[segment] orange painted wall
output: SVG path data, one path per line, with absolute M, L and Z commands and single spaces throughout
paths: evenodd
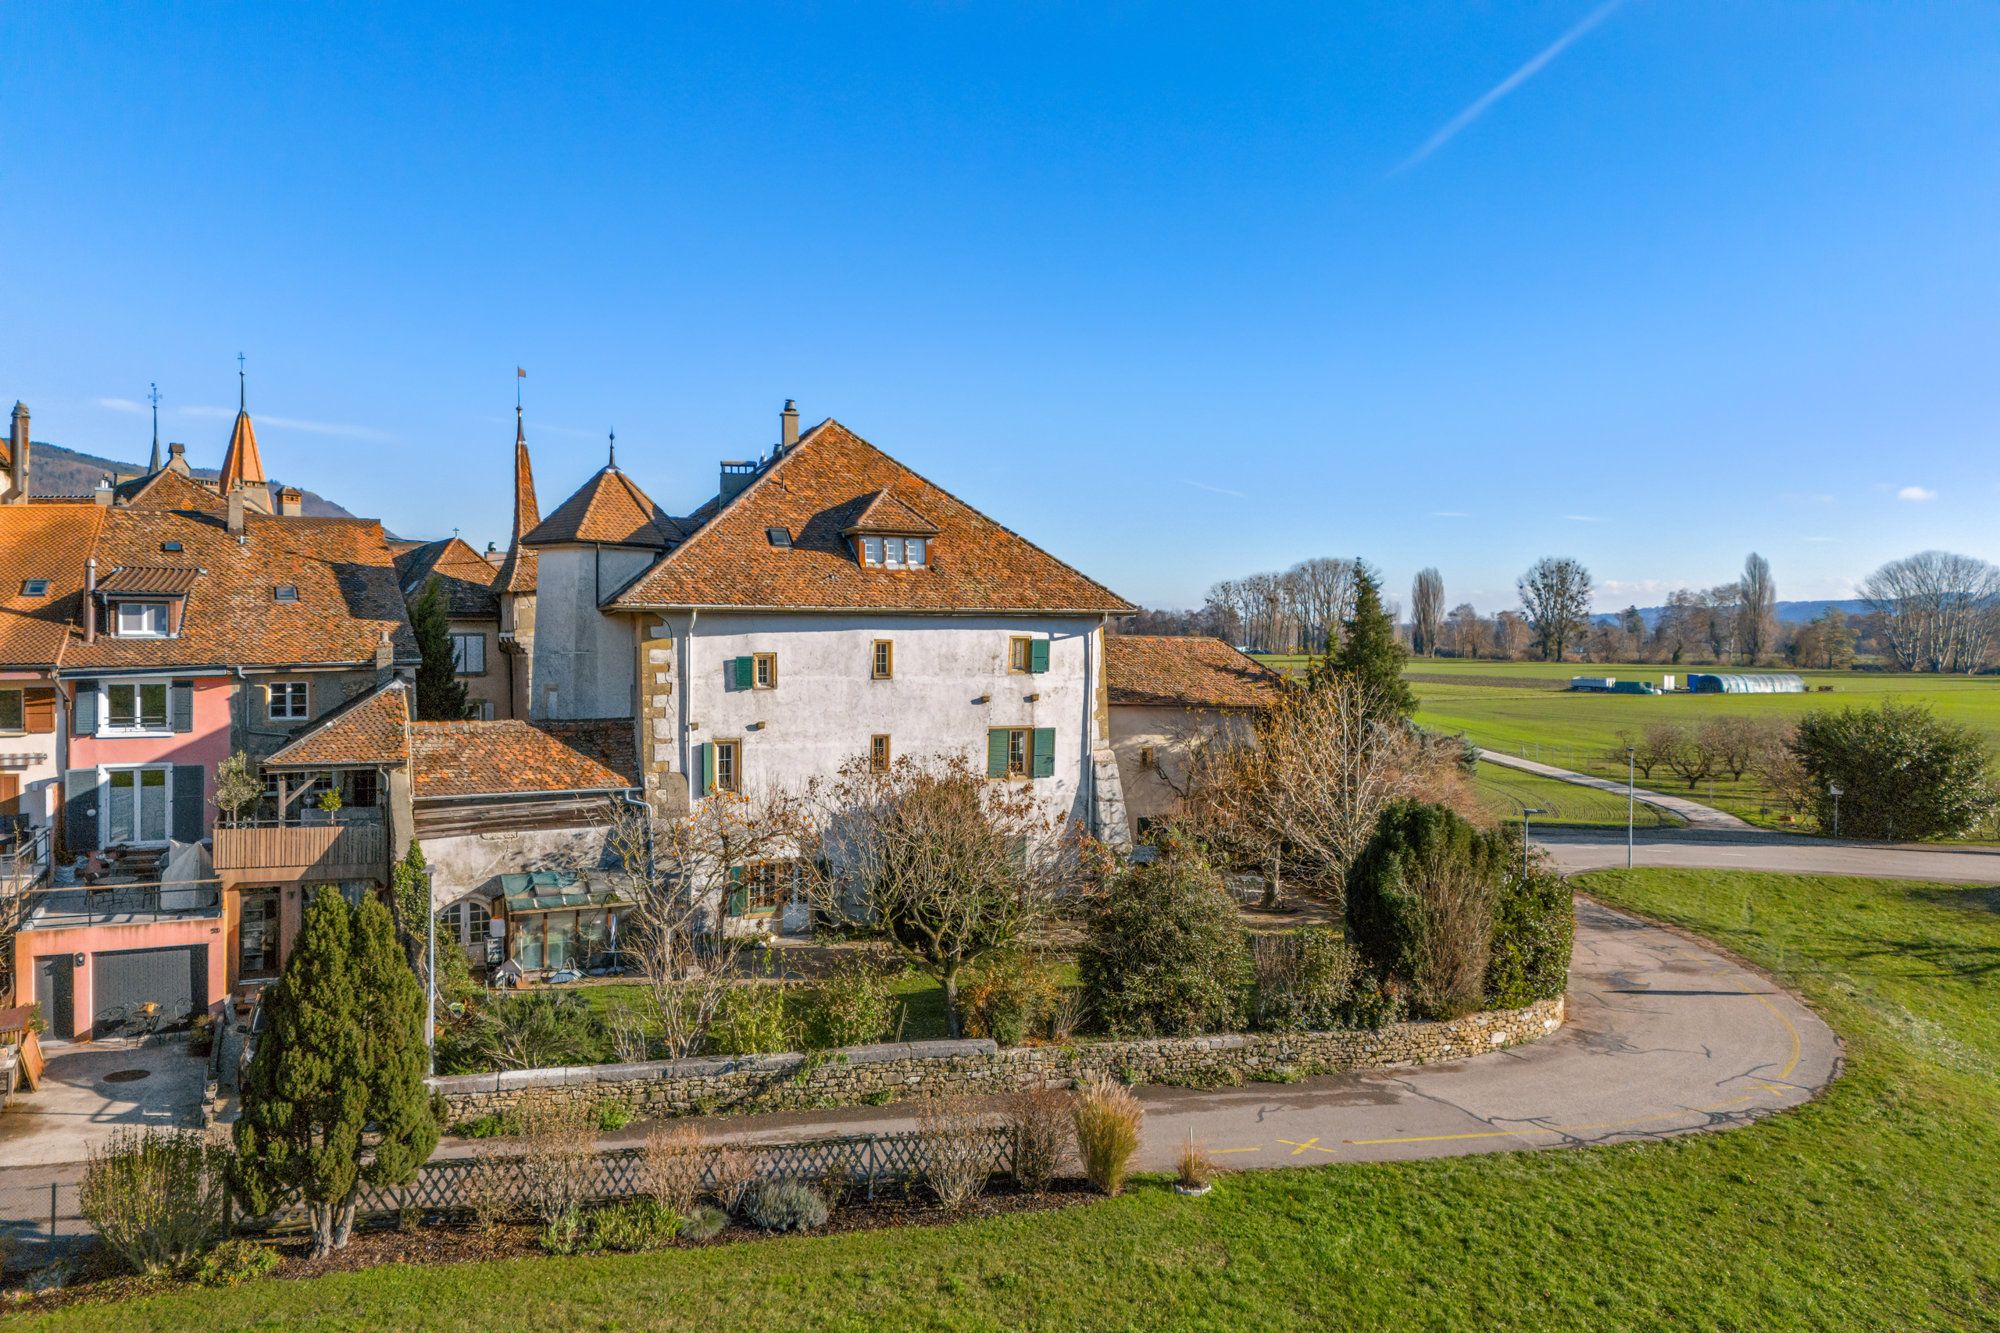
M 82 926 L 64 929 L 19 931 L 14 942 L 18 1003 L 41 1002 L 44 1021 L 53 1023 L 53 1008 L 46 998 L 34 993 L 37 982 L 35 959 L 42 956 L 207 944 L 207 985 L 210 1010 L 214 1013 L 227 997 L 225 934 L 221 917 L 188 920 L 124 925 Z M 74 1033 L 48 1032 L 50 1037 L 90 1038 L 94 1008 L 93 965 L 87 956 L 85 964 L 74 969 L 73 998 Z

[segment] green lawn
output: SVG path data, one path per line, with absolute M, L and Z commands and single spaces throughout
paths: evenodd
M 1181 1200 L 1150 1180 L 1115 1202 L 939 1229 L 896 1230 L 627 1257 L 502 1262 L 441 1269 L 396 1268 L 303 1282 L 264 1282 L 65 1312 L 44 1322 L 54 1328 L 295 1327 L 434 1329 L 663 1327 L 1012 1328 L 1854 1329 L 1992 1328 L 2000 1293 L 2000 1113 L 2000 893 L 1990 889 L 1838 878 L 1643 871 L 1593 874 L 1582 885 L 1605 898 L 1683 924 L 1784 973 L 1847 1038 L 1847 1072 L 1814 1104 L 1729 1133 L 1607 1148 L 1243 1173 L 1203 1200 Z
M 1587 773 L 1623 780 L 1626 775 L 1620 731 L 1636 733 L 1657 719 L 1697 723 L 1710 716 L 1798 718 L 1811 709 L 1851 705 L 1872 706 L 1886 699 L 1928 705 L 1941 716 L 1973 726 L 2000 748 L 2000 677 L 1947 677 L 1881 672 L 1802 672 L 1811 693 L 1799 695 L 1691 695 L 1635 696 L 1569 693 L 1564 687 L 1573 675 L 1609 675 L 1657 682 L 1669 672 L 1684 682 L 1688 667 L 1529 662 L 1484 662 L 1432 659 L 1412 662 L 1407 671 L 1420 700 L 1417 723 L 1441 732 L 1466 734 L 1479 745 Z M 1666 793 L 1688 795 L 1758 822 L 1777 825 L 1781 815 L 1757 780 L 1703 782 L 1695 791 L 1661 767 L 1648 784 Z M 1304 659 L 1273 657 L 1262 659 L 1284 669 Z
M 1481 763 L 1473 784 L 1482 804 L 1494 815 L 1506 820 L 1518 820 L 1524 807 L 1550 812 L 1535 817 L 1535 825 L 1552 824 L 1625 827 L 1628 818 L 1626 797 L 1489 763 Z M 1638 801 L 1633 810 L 1634 824 L 1640 828 L 1679 827 L 1683 821 L 1657 808 Z

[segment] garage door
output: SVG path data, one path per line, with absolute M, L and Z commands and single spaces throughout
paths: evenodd
M 95 1034 L 98 1038 L 140 1035 L 185 1025 L 194 1014 L 207 1010 L 207 945 L 95 953 L 91 958 Z

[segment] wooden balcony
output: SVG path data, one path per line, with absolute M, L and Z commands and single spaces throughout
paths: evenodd
M 355 823 L 217 826 L 213 831 L 213 861 L 224 886 L 292 881 L 316 882 L 355 879 L 382 880 L 388 872 L 388 837 L 382 822 Z

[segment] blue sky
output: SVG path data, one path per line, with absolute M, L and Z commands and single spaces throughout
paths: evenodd
M 165 436 L 218 463 L 242 350 L 267 466 L 408 534 L 505 540 L 514 366 L 526 366 L 529 432 L 545 508 L 598 467 L 609 427 L 627 472 L 676 510 L 713 490 L 716 462 L 769 444 L 786 396 L 809 423 L 829 414 L 1135 600 L 1188 605 L 1214 580 L 1325 553 L 1371 558 L 1400 598 L 1418 566 L 1438 565 L 1451 601 L 1509 605 L 1514 575 L 1544 553 L 1585 559 L 1606 608 L 1732 577 L 1751 548 L 1772 559 L 1782 598 L 1838 596 L 1882 560 L 1938 545 L 1996 560 L 1994 441 L 2000 410 L 2000 10 L 1988 5 L 1520 1 L 1469 5 L 936 5 L 522 6 L 77 5 L 16 1 L 3 7 L 0 395 L 30 402 L 39 438 L 136 460 L 149 439 L 140 401 L 159 382 Z

